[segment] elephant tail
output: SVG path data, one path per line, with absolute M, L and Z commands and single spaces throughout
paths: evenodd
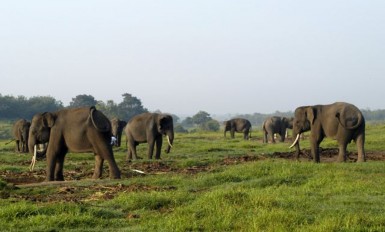
M 91 108 L 90 106 L 90 113 L 89 117 L 91 120 L 94 127 L 98 130 L 102 132 L 106 132 L 111 131 L 111 126 L 110 122 L 106 116 L 101 112 L 97 110 L 93 105 Z
M 337 111 L 336 116 L 337 118 L 339 123 L 346 129 L 352 130 L 356 129 L 364 123 L 364 118 L 361 112 L 358 110 L 354 116 L 350 116 L 344 111 L 341 112 L 343 113 L 338 112 Z M 352 125 L 351 125 L 352 123 L 356 123 Z
M 252 127 L 250 125 L 249 134 L 249 140 L 251 137 Z

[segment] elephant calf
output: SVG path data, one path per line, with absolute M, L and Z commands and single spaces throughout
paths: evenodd
M 41 114 L 37 114 L 33 117 L 29 133 L 29 148 L 32 153 L 38 144 L 43 144 L 48 142 L 46 153 L 47 161 L 47 175 L 46 180 L 51 181 L 55 180 L 64 181 L 63 170 L 64 159 L 67 151 L 76 152 L 93 152 L 95 156 L 95 168 L 93 178 L 100 178 L 102 174 L 103 162 L 107 160 L 109 167 L 109 172 L 110 178 L 120 178 L 120 171 L 115 161 L 111 144 L 110 146 L 111 136 L 111 125 L 109 120 L 104 114 L 92 107 L 81 107 L 83 108 L 66 109 L 55 112 L 48 112 Z
M 128 155 L 127 159 L 131 160 L 133 156 L 135 160 L 137 157 L 136 146 L 141 143 L 148 143 L 148 159 L 152 159 L 155 145 L 156 143 L 156 153 L 155 158 L 160 159 L 161 150 L 162 144 L 162 139 L 163 135 L 167 135 L 168 147 L 165 153 L 169 153 L 173 143 L 174 137 L 174 132 L 173 121 L 172 116 L 164 114 L 152 113 L 143 113 L 133 117 L 127 124 L 125 128 L 125 132 L 128 145 Z

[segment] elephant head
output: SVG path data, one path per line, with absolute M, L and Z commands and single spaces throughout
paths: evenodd
M 113 118 L 111 121 L 111 125 L 112 135 L 113 136 L 116 138 L 116 142 L 115 145 L 119 147 L 120 147 L 121 143 L 121 138 L 123 130 L 127 123 L 126 121 L 121 120 L 117 118 Z
M 230 120 L 226 121 L 225 120 L 223 124 L 224 126 L 224 137 L 226 137 L 226 132 L 231 130 L 232 125 L 232 121 Z
M 47 112 L 46 112 L 42 114 L 36 114 L 32 119 L 31 125 L 29 130 L 28 143 L 29 152 L 34 152 L 35 148 L 36 148 L 35 145 L 44 144 L 49 142 L 50 132 L 51 128 L 54 124 L 56 116 L 54 114 Z M 45 153 L 45 151 L 42 152 Z
M 282 122 L 285 128 L 292 129 L 293 129 L 293 122 L 294 118 L 293 117 L 289 118 L 285 117 L 282 117 Z
M 293 137 L 297 137 L 293 143 L 290 147 L 296 146 L 297 153 L 299 153 L 299 139 L 301 134 L 311 129 L 311 124 L 314 123 L 317 114 L 317 110 L 313 107 L 311 106 L 302 106 L 304 107 L 299 107 L 295 110 L 294 117 L 292 123 L 293 133 Z
M 167 138 L 168 146 L 166 149 L 166 153 L 169 153 L 173 143 L 174 138 L 174 134 L 173 119 L 171 115 L 168 115 L 160 114 L 157 120 L 158 126 L 158 132 L 161 134 L 166 136 Z

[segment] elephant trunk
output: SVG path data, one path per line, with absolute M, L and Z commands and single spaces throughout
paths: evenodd
M 166 153 L 169 153 L 173 145 L 174 135 L 174 131 L 172 130 L 173 131 L 168 131 L 166 134 L 168 145 L 166 149 Z
M 33 136 L 29 136 L 28 143 L 28 147 L 29 153 L 33 153 L 34 152 L 34 148 L 37 143 L 36 144 L 36 140 Z

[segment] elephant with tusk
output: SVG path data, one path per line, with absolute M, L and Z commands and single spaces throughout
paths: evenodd
M 319 150 L 319 146 L 325 136 L 337 140 L 339 147 L 338 161 L 342 162 L 347 160 L 346 149 L 348 145 L 353 139 L 357 145 L 358 157 L 357 163 L 366 161 L 364 149 L 365 137 L 365 120 L 361 111 L 355 106 L 351 104 L 342 102 L 337 102 L 329 105 L 323 105 L 305 106 L 299 107 L 295 110 L 293 124 L 293 137 L 297 136 L 290 148 L 296 146 L 296 155 L 299 159 L 300 148 L 299 147 L 299 139 L 302 132 L 310 131 L 311 153 L 315 162 L 320 162 Z
M 156 143 L 156 148 L 155 159 L 160 159 L 161 150 L 163 137 L 165 135 L 167 139 L 168 146 L 166 149 L 166 153 L 169 153 L 173 143 L 174 137 L 174 132 L 173 121 L 172 116 L 166 114 L 150 113 L 143 113 L 133 117 L 127 124 L 124 131 L 125 131 L 128 147 L 128 154 L 127 159 L 131 160 L 132 158 L 137 159 L 136 146 L 141 143 L 148 143 L 148 158 L 152 160 L 154 148 Z
M 100 178 L 102 174 L 103 164 L 104 160 L 108 161 L 110 178 L 116 179 L 120 178 L 120 171 L 115 161 L 111 144 L 110 146 L 111 134 L 111 126 L 110 122 L 106 116 L 94 107 L 80 107 L 82 108 L 65 109 L 53 112 L 38 113 L 33 117 L 29 133 L 29 146 L 30 152 L 34 152 L 34 156 L 36 159 L 36 153 L 37 145 L 41 144 L 48 143 L 46 148 L 47 168 L 46 180 L 51 181 L 55 180 L 60 181 L 64 181 L 63 170 L 64 159 L 67 152 L 93 152 L 95 156 L 95 166 L 93 178 Z M 32 163 L 31 168 L 34 168 Z

